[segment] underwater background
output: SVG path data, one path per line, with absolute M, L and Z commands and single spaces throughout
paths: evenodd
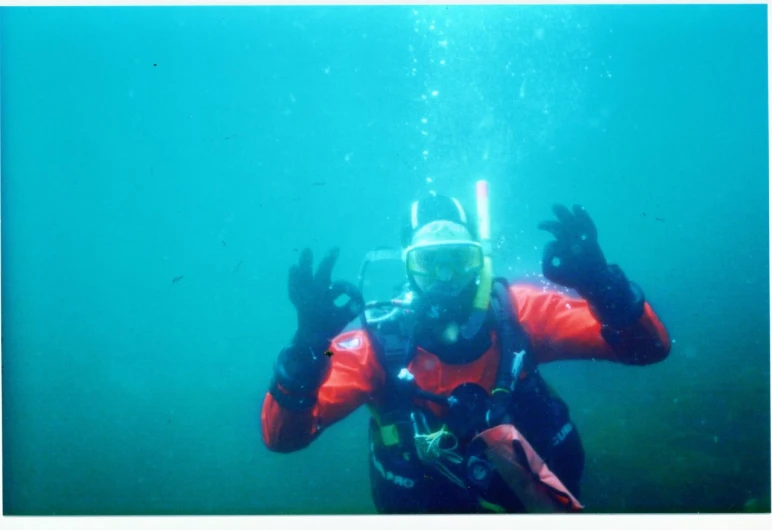
M 295 313 L 287 297 L 287 271 L 305 245 L 319 258 L 332 245 L 342 249 L 333 277 L 356 281 L 363 254 L 379 245 L 398 246 L 400 224 L 412 200 L 430 188 L 457 196 L 472 209 L 475 179 L 490 180 L 495 272 L 515 280 L 540 274 L 541 249 L 551 236 L 536 229 L 554 203 L 583 204 L 596 222 L 605 256 L 641 286 L 671 334 L 673 349 L 666 361 L 642 368 L 601 362 L 564 362 L 542 367 L 548 380 L 569 404 L 587 453 L 582 500 L 590 513 L 770 511 L 770 353 L 767 6 L 444 6 L 101 8 L 6 8 L 0 10 L 2 97 L 2 311 L 3 499 L 5 515 L 212 514 L 374 514 L 369 492 L 366 409 L 359 409 L 300 453 L 270 454 L 260 439 L 259 412 L 276 356 L 295 330 Z

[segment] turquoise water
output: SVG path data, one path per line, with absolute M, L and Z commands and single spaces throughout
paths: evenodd
M 540 252 L 548 237 L 534 228 L 555 202 L 583 204 L 596 221 L 605 255 L 641 285 L 675 341 L 669 360 L 647 368 L 570 361 L 544 367 L 545 375 L 570 405 L 588 452 L 582 499 L 591 513 L 770 511 L 770 381 L 767 56 L 766 6 L 482 7 L 12 8 L 2 9 L 2 170 L 3 498 L 5 514 L 246 514 L 373 513 L 367 474 L 366 410 L 357 411 L 301 453 L 269 454 L 260 439 L 259 412 L 276 354 L 293 333 L 296 318 L 286 295 L 287 271 L 303 245 L 320 254 L 335 244 L 343 249 L 335 276 L 354 280 L 364 253 L 377 245 L 397 245 L 401 217 L 416 194 L 431 186 L 470 202 L 477 177 L 491 181 L 496 272 L 514 279 L 539 273 Z

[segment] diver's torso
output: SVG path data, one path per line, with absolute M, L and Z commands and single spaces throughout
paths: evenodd
M 370 427 L 370 473 L 373 498 L 379 513 L 483 513 L 491 511 L 481 499 L 495 499 L 496 503 L 510 513 L 522 511 L 522 506 L 501 481 L 492 481 L 486 491 L 479 491 L 450 480 L 433 466 L 423 462 L 418 456 L 411 436 L 409 411 L 400 420 L 408 424 L 398 429 L 401 434 L 399 444 L 392 439 L 385 445 L 382 434 L 384 429 L 372 419 Z M 545 462 L 569 489 L 578 495 L 578 484 L 583 464 L 583 453 L 576 429 L 570 420 L 568 409 L 564 402 L 551 391 L 535 368 L 520 379 L 513 394 L 515 404 L 511 412 L 514 424 Z M 470 382 L 478 384 L 489 392 L 493 387 L 499 358 L 498 345 L 494 334 L 491 348 L 474 361 L 459 365 L 447 365 L 430 353 L 419 350 L 409 367 L 418 387 L 426 391 L 446 396 L 460 384 Z M 440 405 L 414 400 L 415 410 L 423 411 L 433 429 L 441 429 L 445 412 Z M 466 483 L 466 448 L 471 440 L 458 440 L 456 451 L 464 460 L 460 463 L 454 464 L 446 462 L 447 468 Z M 379 409 L 377 398 L 373 410 L 379 418 Z

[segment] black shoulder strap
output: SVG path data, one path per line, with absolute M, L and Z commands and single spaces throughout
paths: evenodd
M 491 303 L 496 321 L 500 344 L 500 359 L 493 391 L 502 390 L 512 392 L 528 357 L 529 343 L 528 337 L 519 322 L 516 310 L 512 302 L 511 293 L 507 279 L 498 277 L 494 279 Z
M 387 378 L 397 378 L 401 370 L 407 367 L 413 356 L 412 340 L 398 333 L 390 332 L 382 332 L 375 334 L 374 347 L 378 359 L 385 371 Z
M 412 442 L 412 427 L 410 422 L 411 400 L 413 395 L 414 385 L 409 377 L 400 378 L 400 372 L 408 366 L 415 354 L 415 348 L 410 327 L 405 321 L 404 315 L 400 315 L 395 319 L 379 323 L 375 326 L 365 326 L 377 359 L 385 373 L 385 380 L 386 390 L 375 407 L 377 411 L 378 423 L 381 427 L 391 425 L 396 429 L 396 437 L 400 444 Z
M 408 320 L 402 314 L 396 318 L 381 322 L 376 326 L 365 326 L 377 359 L 385 371 L 387 382 L 398 379 L 399 374 L 403 368 L 407 368 L 415 353 L 414 341 Z

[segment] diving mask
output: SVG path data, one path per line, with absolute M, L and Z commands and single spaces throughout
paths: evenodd
M 419 244 L 408 247 L 404 253 L 406 265 L 408 272 L 416 276 L 431 277 L 444 281 L 449 280 L 452 274 L 464 276 L 475 274 L 481 270 L 484 258 L 482 245 L 472 241 L 446 241 Z
M 454 296 L 459 293 L 473 281 L 484 265 L 484 255 L 482 245 L 474 240 L 469 232 L 464 226 L 449 221 L 439 220 L 427 224 L 414 234 L 411 244 L 404 250 L 403 255 L 407 272 L 423 292 L 435 291 L 439 294 Z

